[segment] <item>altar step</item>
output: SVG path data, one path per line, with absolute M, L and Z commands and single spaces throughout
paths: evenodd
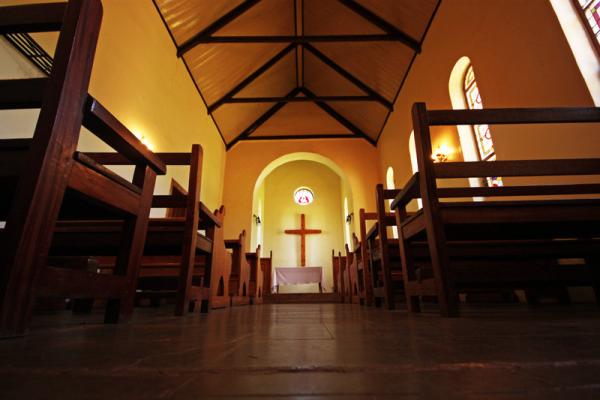
M 341 301 L 339 294 L 335 293 L 288 293 L 284 294 L 274 294 L 264 295 L 263 302 L 267 304 L 288 304 L 317 303 L 340 303 Z

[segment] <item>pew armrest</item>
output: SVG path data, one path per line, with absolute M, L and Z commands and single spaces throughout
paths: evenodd
M 134 164 L 139 165 L 146 165 L 153 169 L 158 175 L 162 175 L 166 174 L 166 167 L 164 161 L 151 151 L 116 118 L 94 98 L 89 95 L 86 105 L 84 120 L 84 125 L 98 137 L 112 147 L 118 152 L 122 154 Z
M 202 202 L 200 202 L 200 220 L 209 224 L 217 227 L 220 228 L 222 227 L 222 219 L 214 213 L 210 211 L 210 209 Z
M 390 209 L 394 210 L 401 207 L 405 207 L 410 201 L 416 198 L 420 197 L 419 173 L 417 172 L 411 177 L 407 183 L 403 188 L 396 196 L 390 205 Z

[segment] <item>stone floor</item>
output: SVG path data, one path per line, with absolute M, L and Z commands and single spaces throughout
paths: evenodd
M 31 333 L 25 338 L 0 341 L 0 399 L 19 399 L 295 399 L 600 399 L 600 312 L 595 308 L 542 306 L 532 309 L 521 306 L 467 310 L 459 319 L 442 319 L 434 313 L 411 317 L 404 313 L 362 308 L 356 305 L 332 304 L 285 305 L 281 304 L 238 308 L 180 318 L 170 317 L 168 308 L 137 310 L 132 322 L 114 326 L 97 324 L 68 315 L 36 318 Z

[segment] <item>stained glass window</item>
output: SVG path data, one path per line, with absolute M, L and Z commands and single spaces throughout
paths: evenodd
M 575 6 L 583 20 L 586 30 L 590 35 L 595 48 L 600 53 L 600 0 L 575 0 Z
M 299 205 L 306 205 L 311 204 L 314 200 L 314 196 L 313 191 L 306 187 L 302 187 L 297 189 L 296 189 L 294 193 L 294 201 Z
M 489 125 L 485 124 L 473 126 L 473 132 L 477 145 L 480 160 L 485 161 L 494 161 L 496 158 L 493 140 L 490 130 Z M 469 65 L 466 71 L 464 81 L 464 92 L 467 105 L 469 109 L 483 109 L 483 104 L 475 76 L 474 70 L 472 65 Z M 487 177 L 485 183 L 489 186 L 502 186 L 502 177 Z

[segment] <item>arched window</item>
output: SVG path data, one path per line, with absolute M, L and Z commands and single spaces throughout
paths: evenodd
M 394 172 L 393 167 L 389 166 L 387 169 L 386 174 L 386 189 L 391 190 L 395 189 L 395 185 Z M 394 226 L 392 230 L 393 238 L 398 238 L 398 231 L 396 226 Z M 393 201 L 394 200 L 390 198 L 389 203 L 390 207 Z
M 600 0 L 572 0 L 577 11 L 580 16 L 594 48 L 600 57 Z
M 486 123 L 481 125 L 474 125 L 471 129 L 474 136 L 477 147 L 479 160 L 486 161 L 494 161 L 496 157 L 493 141 L 489 126 Z M 483 103 L 472 64 L 469 63 L 465 70 L 462 83 L 465 102 L 468 109 L 483 109 Z M 484 183 L 488 186 L 502 186 L 502 177 L 487 177 Z

